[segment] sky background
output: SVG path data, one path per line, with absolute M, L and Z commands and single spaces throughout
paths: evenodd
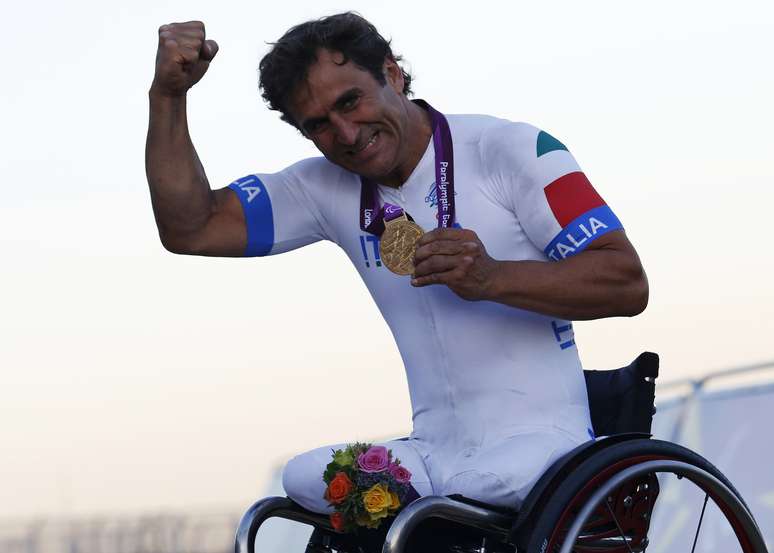
M 162 23 L 200 19 L 221 48 L 208 73 L 189 95 L 191 134 L 212 185 L 218 188 L 247 173 L 275 171 L 317 151 L 262 104 L 257 88 L 257 65 L 269 42 L 300 21 L 353 8 L 375 23 L 415 73 L 415 93 L 446 113 L 484 113 L 535 124 L 564 142 L 625 225 L 648 273 L 652 295 L 647 312 L 635 318 L 576 323 L 576 334 L 585 368 L 611 368 L 624 365 L 645 349 L 661 353 L 663 382 L 774 358 L 774 308 L 771 206 L 774 201 L 774 71 L 774 9 L 771 2 L 485 2 L 219 2 L 208 1 L 60 2 L 32 0 L 5 8 L 3 77 L 0 92 L 0 244 L 3 254 L 0 288 L 0 518 L 246 506 L 263 493 L 268 473 L 291 454 L 324 444 L 405 434 L 410 427 L 410 408 L 402 366 L 391 335 L 353 267 L 335 245 L 319 243 L 285 255 L 261 259 L 200 259 L 167 254 L 158 241 L 144 174 L 147 93 L 153 74 L 158 28 Z

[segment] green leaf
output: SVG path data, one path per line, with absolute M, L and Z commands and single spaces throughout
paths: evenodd
M 348 448 L 344 450 L 338 450 L 334 452 L 333 457 L 333 462 L 337 464 L 341 467 L 348 467 L 352 465 L 354 461 L 354 456 Z

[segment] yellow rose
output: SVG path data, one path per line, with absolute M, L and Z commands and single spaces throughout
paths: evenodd
M 397 510 L 400 506 L 400 501 L 396 493 L 391 491 L 389 492 L 391 499 L 391 504 L 389 508 L 391 510 Z
M 392 505 L 392 498 L 386 485 L 378 482 L 366 491 L 362 493 L 363 504 L 369 513 L 379 513 Z

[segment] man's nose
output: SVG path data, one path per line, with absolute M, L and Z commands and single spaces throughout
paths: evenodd
M 358 124 L 352 122 L 338 114 L 332 114 L 330 117 L 330 121 L 334 128 L 336 133 L 336 138 L 339 143 L 348 146 L 356 145 L 360 130 Z

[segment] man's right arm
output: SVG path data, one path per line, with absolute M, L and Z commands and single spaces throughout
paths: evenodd
M 247 242 L 247 232 L 242 208 L 236 194 L 228 189 L 212 191 L 189 134 L 186 111 L 186 95 L 188 90 L 201 79 L 219 48 L 213 40 L 205 40 L 204 24 L 197 22 L 166 24 L 159 29 L 159 41 L 154 80 L 149 93 L 150 107 L 149 129 L 146 144 L 146 170 L 154 212 L 161 240 L 165 248 L 172 252 L 195 255 L 238 256 L 244 253 Z

